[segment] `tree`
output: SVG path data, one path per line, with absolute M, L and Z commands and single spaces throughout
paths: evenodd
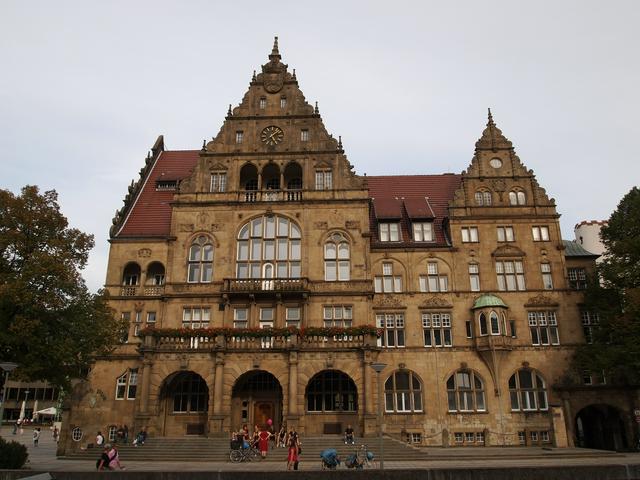
M 585 293 L 585 308 L 599 315 L 600 324 L 593 337 L 593 343 L 578 349 L 576 357 L 578 367 L 595 372 L 604 371 L 609 378 L 617 383 L 640 383 L 640 189 L 635 187 L 625 195 L 605 226 L 601 230 L 601 238 L 606 250 L 602 263 L 598 267 L 599 280 L 592 281 Z
M 93 237 L 69 226 L 58 205 L 56 191 L 46 191 L 41 195 L 37 186 L 25 186 L 18 197 L 8 190 L 0 190 L 0 360 L 18 363 L 17 376 L 27 380 L 46 380 L 55 385 L 66 387 L 70 378 L 78 377 L 87 370 L 95 354 L 106 353 L 118 341 L 123 323 L 115 319 L 103 292 L 93 294 L 89 292 L 80 273 L 87 263 L 89 252 L 94 245 Z

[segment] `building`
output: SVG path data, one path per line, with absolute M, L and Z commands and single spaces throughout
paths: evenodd
M 225 435 L 244 424 L 287 423 L 307 435 L 339 434 L 349 422 L 360 435 L 376 435 L 378 403 L 383 401 L 385 434 L 421 445 L 572 445 L 573 417 L 566 417 L 561 397 L 552 387 L 563 378 L 576 345 L 585 341 L 580 314 L 581 292 L 570 285 L 567 274 L 571 259 L 562 240 L 556 206 L 489 115 L 470 164 L 462 174 L 360 177 L 346 158 L 341 141 L 328 134 L 318 110 L 305 100 L 293 71 L 282 63 L 276 40 L 268 61 L 254 77 L 239 106 L 230 109 L 218 134 L 198 151 L 169 151 L 160 136 L 113 221 L 106 285 L 114 310 L 130 324 L 121 344 L 110 356 L 97 360 L 87 381 L 74 390 L 65 422 L 63 448 L 78 448 L 100 430 L 114 433 L 116 424 L 147 429 L 152 436 Z M 387 365 L 379 375 L 372 368 L 373 362 Z

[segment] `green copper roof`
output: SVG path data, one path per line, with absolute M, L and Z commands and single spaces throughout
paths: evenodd
M 565 257 L 599 257 L 599 255 L 590 252 L 584 249 L 579 243 L 575 241 L 563 240 L 563 242 L 565 249 Z
M 498 297 L 490 294 L 484 294 L 477 298 L 473 305 L 473 309 L 483 308 L 488 307 L 501 307 L 508 308 L 506 304 Z

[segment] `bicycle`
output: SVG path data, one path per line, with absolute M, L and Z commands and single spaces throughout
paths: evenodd
M 232 441 L 230 447 L 230 451 L 229 455 L 230 461 L 236 463 L 255 460 L 262 459 L 260 452 L 252 446 L 248 446 L 247 448 L 242 448 L 242 444 L 236 441 Z

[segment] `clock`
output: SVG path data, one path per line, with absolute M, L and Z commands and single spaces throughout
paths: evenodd
M 489 163 L 491 167 L 495 168 L 496 169 L 501 167 L 502 165 L 502 161 L 498 158 L 492 158 Z
M 282 142 L 284 135 L 284 133 L 280 127 L 276 126 L 266 126 L 262 131 L 260 137 L 261 141 L 268 146 L 274 146 Z

